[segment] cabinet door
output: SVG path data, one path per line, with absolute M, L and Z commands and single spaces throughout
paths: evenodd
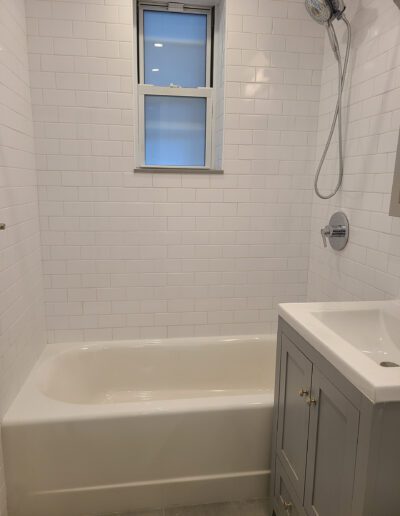
M 359 412 L 341 392 L 314 367 L 312 382 L 311 400 L 316 402 L 311 405 L 305 496 L 304 504 L 308 514 L 312 516 L 351 516 L 351 512 L 358 434 Z
M 278 424 L 276 452 L 301 503 L 303 503 L 309 421 L 309 406 L 306 402 L 311 386 L 312 364 L 284 334 L 282 334 L 281 358 L 278 409 Z

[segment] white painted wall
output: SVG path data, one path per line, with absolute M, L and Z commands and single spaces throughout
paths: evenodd
M 0 221 L 7 223 L 7 229 L 0 233 L 0 421 L 6 410 L 45 343 L 42 277 L 40 258 L 39 224 L 32 117 L 31 111 L 24 1 L 20 0 L 0 0 Z M 4 478 L 0 451 L 0 516 L 6 515 L 6 500 Z
M 275 326 L 275 306 L 280 300 L 302 300 L 306 298 L 311 200 L 310 172 L 314 158 L 322 49 L 321 28 L 309 21 L 301 3 L 287 0 L 227 0 L 227 44 L 225 65 L 224 176 L 133 174 L 134 158 L 133 152 L 135 76 L 132 84 L 132 45 L 133 33 L 131 0 L 27 1 L 32 94 L 36 136 L 48 332 L 50 341 L 268 332 Z
M 352 54 L 345 98 L 345 174 L 342 191 L 329 202 L 317 200 L 314 195 L 312 223 L 311 253 L 309 275 L 309 299 L 314 300 L 374 299 L 395 298 L 399 297 L 400 259 L 400 220 L 388 216 L 395 157 L 400 120 L 400 12 L 391 0 L 354 0 L 348 3 L 348 14 L 353 30 Z M 334 105 L 336 92 L 336 67 L 330 47 L 326 42 L 325 48 L 318 133 L 318 144 L 324 144 Z M 349 217 L 351 229 L 348 247 L 341 253 L 323 249 L 319 229 L 328 223 L 330 215 L 337 209 L 342 209 Z M 325 170 L 328 174 L 325 181 L 334 181 L 332 174 L 337 168 L 337 149 L 335 145 Z M 323 148 L 319 147 L 318 156 Z

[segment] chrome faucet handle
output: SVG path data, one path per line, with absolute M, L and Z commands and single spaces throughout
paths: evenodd
M 326 227 L 321 228 L 321 235 L 323 242 L 324 247 L 326 248 L 327 246 L 327 237 L 331 236 L 332 234 L 332 228 L 330 225 L 324 226 Z

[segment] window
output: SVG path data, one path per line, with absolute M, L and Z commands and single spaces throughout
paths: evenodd
M 141 167 L 198 168 L 211 169 L 212 156 L 211 141 L 213 104 L 212 69 L 212 10 L 185 6 L 181 4 L 156 4 L 139 2 L 138 13 L 139 83 L 138 87 L 139 135 L 139 158 Z

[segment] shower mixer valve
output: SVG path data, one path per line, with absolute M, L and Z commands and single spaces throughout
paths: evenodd
M 321 229 L 321 234 L 323 242 L 325 249 L 327 246 L 327 239 L 334 250 L 343 250 L 346 246 L 348 241 L 349 235 L 349 225 L 348 220 L 346 216 L 343 212 L 336 212 L 331 218 L 328 225 Z
M 346 226 L 334 226 L 328 225 L 321 229 L 321 233 L 323 241 L 324 246 L 326 249 L 327 245 L 327 238 L 342 237 L 346 235 Z

